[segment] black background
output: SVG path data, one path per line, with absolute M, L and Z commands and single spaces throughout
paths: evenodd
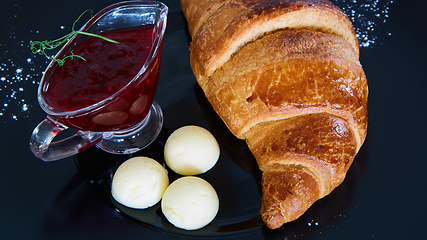
M 156 99 L 162 107 L 165 118 L 165 127 L 162 137 L 151 148 L 141 153 L 161 158 L 160 149 L 164 140 L 171 131 L 183 125 L 196 124 L 211 130 L 221 144 L 221 157 L 216 167 L 206 176 L 216 187 L 222 201 L 218 218 L 221 233 L 195 234 L 176 231 L 165 227 L 147 226 L 116 209 L 108 199 L 104 185 L 89 181 L 100 176 L 84 163 L 102 164 L 102 158 L 110 160 L 111 156 L 106 156 L 93 149 L 78 157 L 47 163 L 35 158 L 29 150 L 28 141 L 32 130 L 45 116 L 37 103 L 36 96 L 37 84 L 47 64 L 43 57 L 32 55 L 28 47 L 30 40 L 55 39 L 69 32 L 72 23 L 80 13 L 87 9 L 98 11 L 117 1 L 63 1 L 41 0 L 37 1 L 13 0 L 0 2 L 0 99 L 1 146 L 0 191 L 0 239 L 179 239 L 197 237 L 251 239 L 424 239 L 426 211 L 426 135 L 425 112 L 427 79 L 425 74 L 427 67 L 426 20 L 423 15 L 427 5 L 425 1 L 334 1 L 340 7 L 354 6 L 357 15 L 361 4 L 374 2 L 382 9 L 363 12 L 366 18 L 356 18 L 354 22 L 355 28 L 364 29 L 366 21 L 376 20 L 375 30 L 369 32 L 370 37 L 376 37 L 369 46 L 361 47 L 360 59 L 368 79 L 369 89 L 369 118 L 368 137 L 350 170 L 344 183 L 330 195 L 319 201 L 301 218 L 274 231 L 268 230 L 265 226 L 241 225 L 222 225 L 221 219 L 237 212 L 244 204 L 240 204 L 247 193 L 255 195 L 248 202 L 256 205 L 259 200 L 257 185 L 258 174 L 252 163 L 242 167 L 238 159 L 243 158 L 251 159 L 242 143 L 233 139 L 210 108 L 196 84 L 189 65 L 188 40 L 184 18 L 178 1 L 164 1 L 170 9 L 164 45 L 161 75 Z M 242 211 L 250 220 L 254 210 L 249 208 Z M 369 16 L 376 13 L 381 14 L 380 18 Z

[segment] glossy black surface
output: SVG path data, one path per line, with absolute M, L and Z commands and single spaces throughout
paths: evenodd
M 70 32 L 72 23 L 80 13 L 87 9 L 99 10 L 116 1 L 21 1 L 1 1 L 0 6 L 0 91 L 1 154 L 0 183 L 1 190 L 0 239 L 190 239 L 194 238 L 261 239 L 423 239 L 426 213 L 425 198 L 427 161 L 424 153 L 427 131 L 424 115 L 427 82 L 425 76 L 427 48 L 426 20 L 423 16 L 427 5 L 424 1 L 381 1 L 339 0 L 333 1 L 351 16 L 361 43 L 360 58 L 368 79 L 369 89 L 369 118 L 368 137 L 343 183 L 328 196 L 318 201 L 299 219 L 273 231 L 266 228 L 259 219 L 258 211 L 260 196 L 260 172 L 245 143 L 233 137 L 209 105 L 196 83 L 189 64 L 188 37 L 179 1 L 164 1 L 170 8 L 168 23 L 163 50 L 162 68 L 156 100 L 162 107 L 165 119 L 165 126 L 159 139 L 148 148 L 134 155 L 150 156 L 161 162 L 164 141 L 171 132 L 181 126 L 195 124 L 209 129 L 221 144 L 221 156 L 215 168 L 200 176 L 209 181 L 217 190 L 220 200 L 220 211 L 215 221 L 205 229 L 189 232 L 176 229 L 166 222 L 157 206 L 144 212 L 127 209 L 113 201 L 109 194 L 109 180 L 115 166 L 129 157 L 106 154 L 95 148 L 90 149 L 73 158 L 47 163 L 35 158 L 29 150 L 28 141 L 32 130 L 45 116 L 38 105 L 36 97 L 37 85 L 47 64 L 45 57 L 32 55 L 28 47 L 30 40 L 55 39 Z M 170 171 L 171 180 L 179 177 Z

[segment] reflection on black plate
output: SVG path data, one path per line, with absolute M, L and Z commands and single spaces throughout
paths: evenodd
M 243 141 L 236 139 L 227 131 L 219 135 L 213 132 L 221 145 L 221 141 L 227 141 L 232 144 L 222 150 L 221 156 L 217 164 L 210 171 L 199 176 L 210 182 L 217 192 L 220 199 L 220 211 L 212 223 L 202 229 L 191 231 L 179 229 L 170 224 L 162 214 L 159 203 L 147 209 L 132 209 L 124 206 L 112 199 L 110 186 L 114 172 L 123 161 L 135 156 L 146 156 L 154 159 L 165 165 L 163 155 L 164 143 L 173 131 L 165 127 L 156 141 L 145 149 L 132 155 L 113 155 L 96 148 L 89 149 L 77 155 L 75 159 L 79 171 L 108 206 L 144 226 L 179 235 L 206 236 L 232 234 L 259 229 L 263 224 L 258 212 L 260 197 L 260 191 L 258 185 L 261 176 L 255 161 Z M 182 176 L 167 168 L 170 182 Z M 230 161 L 229 156 L 236 155 L 237 162 Z M 230 154 L 228 152 L 229 148 L 235 150 Z
M 346 181 L 325 198 L 317 202 L 299 219 L 276 230 L 269 230 L 263 223 L 259 215 L 259 204 L 261 197 L 261 173 L 258 168 L 255 160 L 244 142 L 234 137 L 213 110 L 204 96 L 200 88 L 195 84 L 194 91 L 198 103 L 207 120 L 209 129 L 218 141 L 221 147 L 221 155 L 217 164 L 209 171 L 199 176 L 210 182 L 217 192 L 220 200 L 220 207 L 218 215 L 212 223 L 200 230 L 190 231 L 179 229 L 170 224 L 162 214 L 159 203 L 150 208 L 142 210 L 130 209 L 118 203 L 111 197 L 110 186 L 114 172 L 123 161 L 135 156 L 148 156 L 164 164 L 163 151 L 165 141 L 174 130 L 164 127 L 158 139 L 148 147 L 132 155 L 113 155 L 96 148 L 91 148 L 75 156 L 75 161 L 80 172 L 95 191 L 110 208 L 146 227 L 179 236 L 222 237 L 236 235 L 256 234 L 275 239 L 306 237 L 325 228 L 333 227 L 343 216 L 346 205 L 350 202 L 355 178 L 364 159 L 363 147 L 347 175 Z M 182 176 L 167 168 L 170 182 Z

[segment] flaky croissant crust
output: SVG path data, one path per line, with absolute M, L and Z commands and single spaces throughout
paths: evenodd
M 233 134 L 238 138 L 245 139 L 262 172 L 262 196 L 260 213 L 267 226 L 273 229 L 298 218 L 317 200 L 328 194 L 342 182 L 355 156 L 365 140 L 367 128 L 367 107 L 368 89 L 366 77 L 359 61 L 359 51 L 357 39 L 350 21 L 340 9 L 328 1 L 320 0 L 284 0 L 280 1 L 230 0 L 180 0 L 192 39 L 190 60 L 193 71 L 208 100 Z
M 359 54 L 358 42 L 351 23 L 343 12 L 329 1 L 315 0 L 272 0 L 268 1 L 246 0 L 184 0 L 181 1 L 189 26 L 191 35 L 194 43 L 191 47 L 193 62 L 200 62 L 199 66 L 193 68 L 197 78 L 207 77 L 226 61 L 238 49 L 245 44 L 252 41 L 265 34 L 280 29 L 311 29 L 333 34 L 343 37 L 352 45 L 356 53 Z

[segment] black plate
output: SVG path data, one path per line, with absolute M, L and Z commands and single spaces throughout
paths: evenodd
M 147 148 L 132 155 L 119 156 L 108 154 L 96 148 L 84 151 L 75 157 L 75 161 L 79 170 L 94 190 L 111 209 L 116 211 L 145 227 L 179 236 L 191 236 L 220 238 L 224 237 L 246 235 L 250 236 L 263 235 L 267 236 L 276 235 L 287 237 L 309 235 L 320 230 L 319 225 L 334 226 L 335 222 L 342 220 L 346 208 L 351 200 L 358 173 L 359 165 L 365 162 L 364 147 L 360 152 L 347 177 L 346 181 L 329 196 L 315 204 L 303 217 L 292 223 L 287 224 L 279 230 L 269 230 L 263 223 L 260 217 L 259 210 L 261 195 L 261 173 L 245 142 L 234 137 L 212 108 L 201 89 L 197 84 L 189 64 L 189 37 L 186 28 L 186 23 L 181 12 L 172 11 L 169 15 L 169 23 L 165 39 L 162 60 L 162 68 L 156 100 L 162 107 L 165 117 L 165 125 L 161 134 L 155 142 Z M 111 196 L 110 189 L 111 180 L 116 168 L 124 161 L 134 156 L 145 156 L 150 157 L 164 164 L 163 150 L 164 144 L 170 134 L 179 127 L 190 124 L 204 127 L 212 133 L 220 144 L 221 150 L 220 159 L 213 169 L 200 176 L 212 184 L 218 194 L 220 201 L 220 210 L 214 221 L 203 229 L 192 231 L 187 231 L 179 229 L 170 224 L 163 215 L 159 207 L 160 203 L 146 210 L 137 210 L 128 208 L 118 203 Z M 170 182 L 180 177 L 168 168 Z
M 146 156 L 155 159 L 164 165 L 163 150 L 164 144 L 172 130 L 164 128 L 158 139 L 147 148 L 133 155 L 119 156 L 109 154 L 96 148 L 92 148 L 79 154 L 75 157 L 76 164 L 80 172 L 86 179 L 98 196 L 113 210 L 143 226 L 156 230 L 160 233 L 166 232 L 172 235 L 222 238 L 225 237 L 246 235 L 253 236 L 248 239 L 258 239 L 259 234 L 270 236 L 293 237 L 313 234 L 321 230 L 320 226 L 333 226 L 338 222 L 343 221 L 345 217 L 345 211 L 352 199 L 354 187 L 357 182 L 357 177 L 361 164 L 365 163 L 364 149 L 360 152 L 344 183 L 334 190 L 332 194 L 317 202 L 299 219 L 293 222 L 286 224 L 278 230 L 270 230 L 264 226 L 259 214 L 259 205 L 261 197 L 260 183 L 261 179 L 261 173 L 256 164 L 255 160 L 248 149 L 244 141 L 239 140 L 232 136 L 220 120 L 215 115 L 211 117 L 212 123 L 210 129 L 221 145 L 221 155 L 217 164 L 209 171 L 199 176 L 211 183 L 217 192 L 220 200 L 220 210 L 213 222 L 204 228 L 193 231 L 187 231 L 179 229 L 170 224 L 162 214 L 159 203 L 147 209 L 139 210 L 128 208 L 115 201 L 111 196 L 111 183 L 114 172 L 123 161 L 135 156 Z M 168 169 L 170 183 L 181 176 Z M 214 114 L 211 108 L 206 111 Z

